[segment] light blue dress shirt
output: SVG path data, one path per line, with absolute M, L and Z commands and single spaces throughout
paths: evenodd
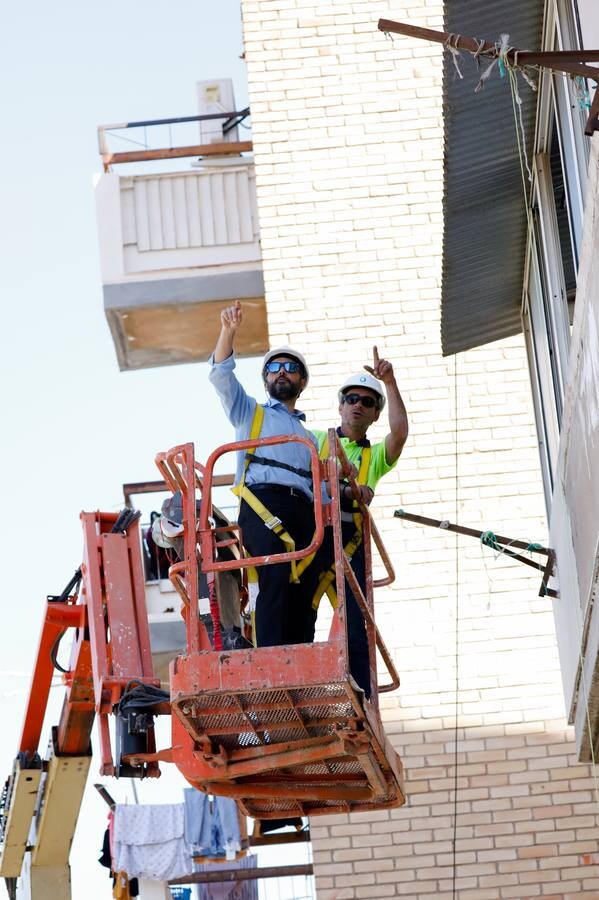
M 232 353 L 227 359 L 215 364 L 213 354 L 209 361 L 211 365 L 209 379 L 215 388 L 228 418 L 235 429 L 236 441 L 248 440 L 257 401 L 248 395 L 234 374 L 235 359 Z M 304 426 L 305 414 L 297 410 L 289 411 L 285 404 L 270 397 L 264 405 L 264 418 L 260 438 L 294 434 L 309 438 L 318 452 L 318 445 L 315 438 Z M 245 482 L 249 487 L 253 484 L 277 484 L 296 488 L 302 491 L 312 500 L 312 479 L 283 468 L 251 462 L 246 473 Z M 311 465 L 310 452 L 304 444 L 289 442 L 256 449 L 255 455 L 280 462 L 298 469 L 309 471 Z M 245 461 L 245 452 L 237 452 L 236 483 L 241 480 Z M 323 489 L 323 498 L 326 502 L 326 493 Z

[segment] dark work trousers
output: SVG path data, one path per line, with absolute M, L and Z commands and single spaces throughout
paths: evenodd
M 256 646 L 271 646 L 304 642 L 308 630 L 306 626 L 314 587 L 308 595 L 305 579 L 298 584 L 290 582 L 291 566 L 287 562 L 257 567 L 259 592 L 256 603 Z M 280 519 L 284 528 L 294 540 L 296 549 L 302 549 L 311 543 L 315 528 L 313 505 L 309 498 L 296 490 L 293 494 L 283 486 L 249 485 L 250 490 L 264 505 L 268 511 Z M 286 547 L 278 536 L 266 527 L 262 519 L 242 500 L 238 519 L 242 532 L 243 544 L 251 557 L 279 554 L 286 551 Z
M 367 634 L 363 615 L 346 579 L 345 584 L 349 664 L 351 676 L 364 691 L 366 699 L 370 698 L 371 686 Z M 334 563 L 332 527 L 325 530 L 325 538 L 314 561 L 315 574 L 329 569 Z M 362 592 L 366 596 L 365 577 L 365 559 L 363 543 L 360 543 L 351 561 L 351 566 Z M 344 548 L 353 537 L 356 529 L 353 522 L 342 522 L 342 539 Z M 308 630 L 305 639 L 307 643 L 314 640 L 317 611 L 310 607 Z M 320 602 L 328 602 L 327 595 L 323 595 Z

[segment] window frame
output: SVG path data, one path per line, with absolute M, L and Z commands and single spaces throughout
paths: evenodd
M 570 77 L 542 69 L 540 77 L 534 148 L 533 178 L 529 194 L 529 221 L 522 303 L 522 321 L 531 375 L 531 382 L 547 511 L 550 512 L 557 465 L 564 398 L 568 375 L 571 333 L 563 261 L 550 160 L 554 125 L 557 137 L 566 198 L 569 231 L 575 271 L 577 275 L 582 238 L 584 199 L 590 145 L 584 134 L 585 111 L 580 110 Z M 581 45 L 575 0 L 547 0 L 542 47 L 552 49 L 576 49 Z

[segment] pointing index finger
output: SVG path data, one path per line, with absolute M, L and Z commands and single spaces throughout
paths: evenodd
M 374 367 L 376 369 L 380 361 L 379 358 L 377 346 L 374 346 L 373 349 Z

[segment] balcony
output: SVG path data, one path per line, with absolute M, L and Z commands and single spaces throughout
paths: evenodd
M 230 131 L 250 111 L 232 112 L 100 127 L 99 133 L 104 172 L 95 179 L 95 187 L 104 305 L 121 371 L 206 360 L 213 348 L 220 328 L 220 310 L 238 298 L 243 300 L 247 323 L 238 355 L 257 355 L 269 348 L 260 249 L 253 158 L 246 155 L 252 143 L 226 139 Z M 222 137 L 209 143 L 149 148 L 145 139 L 141 150 L 110 152 L 107 141 L 120 130 L 161 128 L 184 124 L 217 120 L 222 121 Z M 188 168 L 182 168 L 182 159 L 195 158 Z

